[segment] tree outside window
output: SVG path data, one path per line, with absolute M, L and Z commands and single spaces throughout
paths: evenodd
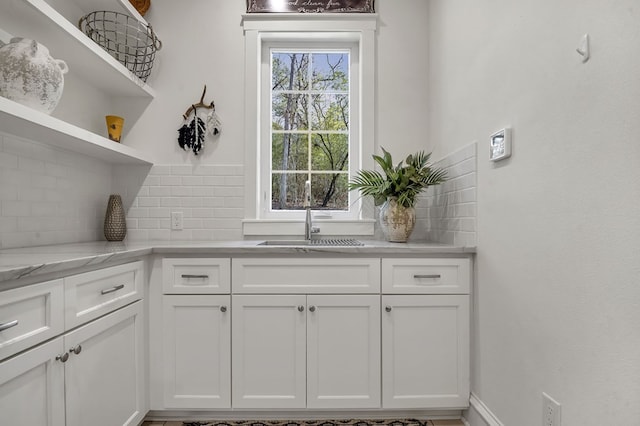
M 349 51 L 284 51 L 272 50 L 271 58 L 271 210 L 302 210 L 305 180 L 311 181 L 311 209 L 348 211 L 349 207 L 349 193 L 347 188 L 349 165 Z

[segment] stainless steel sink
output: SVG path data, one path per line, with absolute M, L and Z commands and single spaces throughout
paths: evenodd
M 267 240 L 260 243 L 257 245 L 272 246 L 363 246 L 364 244 L 358 240 L 352 239 L 316 239 L 306 240 L 300 239 L 298 240 Z

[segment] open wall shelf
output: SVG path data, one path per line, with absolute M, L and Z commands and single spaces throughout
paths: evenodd
M 13 36 L 34 39 L 46 46 L 54 58 L 65 60 L 71 71 L 65 78 L 78 78 L 102 92 L 112 101 L 132 100 L 136 99 L 146 104 L 156 97 L 153 89 L 141 80 L 89 38 L 72 21 L 93 10 L 111 10 L 128 13 L 132 16 L 143 19 L 126 0 L 51 0 L 49 4 L 46 0 L 0 0 L 0 29 Z M 112 163 L 128 163 L 151 164 L 150 157 L 126 146 L 116 143 L 85 129 L 0 97 L 0 131 L 96 157 Z M 128 117 L 129 122 L 134 122 L 139 117 Z M 76 107 L 80 110 L 88 106 L 81 104 Z M 53 7 L 54 2 L 59 11 Z

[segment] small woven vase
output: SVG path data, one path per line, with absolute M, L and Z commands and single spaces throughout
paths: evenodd
M 122 202 L 121 196 L 113 193 L 109 198 L 104 223 L 104 236 L 109 241 L 121 241 L 125 238 L 127 230 L 126 227 L 126 220 Z

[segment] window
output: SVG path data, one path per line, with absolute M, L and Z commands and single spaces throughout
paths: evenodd
M 358 145 L 350 146 L 350 141 L 354 139 L 350 130 L 350 74 L 352 49 L 293 49 L 271 48 L 268 52 L 268 65 L 270 73 L 269 96 L 270 120 L 260 124 L 270 128 L 269 138 L 261 143 L 267 145 L 270 167 L 265 167 L 262 185 L 263 190 L 269 194 L 270 205 L 264 204 L 265 217 L 302 210 L 305 182 L 309 181 L 311 185 L 311 209 L 334 213 L 348 213 L 355 203 L 351 203 L 347 185 L 350 170 L 349 163 L 350 153 L 358 153 Z
M 374 142 L 374 37 L 377 17 L 371 15 L 349 16 L 331 14 L 260 16 L 244 14 L 245 44 L 245 114 L 246 118 L 245 163 L 245 217 L 243 231 L 245 235 L 292 235 L 300 232 L 291 222 L 302 223 L 304 219 L 303 202 L 305 182 L 311 182 L 312 210 L 322 235 L 365 235 L 373 233 L 373 209 L 356 194 L 347 192 L 347 182 L 359 169 L 373 167 L 371 158 Z

